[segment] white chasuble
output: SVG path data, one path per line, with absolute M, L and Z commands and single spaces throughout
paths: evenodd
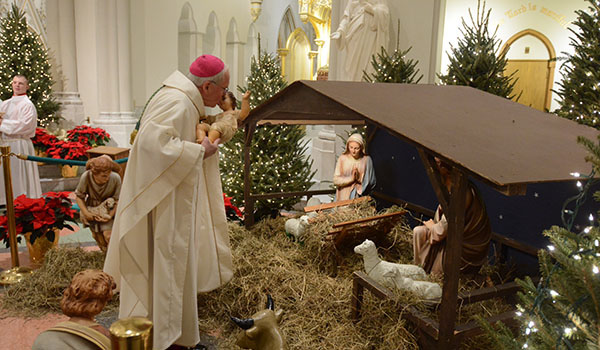
M 203 100 L 196 86 L 177 70 L 163 82 L 164 86 L 150 101 L 145 112 L 128 161 L 104 269 L 118 281 L 121 293 L 120 300 L 119 317 L 146 316 L 154 322 L 154 349 L 164 349 L 175 342 L 180 345 L 192 346 L 199 342 L 196 295 L 200 292 L 210 291 L 228 282 L 234 276 L 222 192 L 217 153 L 203 161 L 204 148 L 195 142 L 196 125 L 204 114 Z

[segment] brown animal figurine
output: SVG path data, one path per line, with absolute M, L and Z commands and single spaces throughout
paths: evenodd
M 266 309 L 255 313 L 251 318 L 242 320 L 235 317 L 231 317 L 232 321 L 244 330 L 238 334 L 236 345 L 244 349 L 265 350 L 287 350 L 288 348 L 284 337 L 279 327 L 279 323 L 283 312 L 281 309 L 274 311 L 274 304 L 270 295 L 267 295 L 267 302 Z

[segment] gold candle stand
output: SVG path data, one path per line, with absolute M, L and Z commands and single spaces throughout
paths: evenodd
M 151 321 L 143 317 L 130 317 L 128 318 L 118 320 L 111 325 L 109 330 L 111 334 L 111 342 L 112 350 L 148 350 L 152 349 L 152 329 L 153 325 Z

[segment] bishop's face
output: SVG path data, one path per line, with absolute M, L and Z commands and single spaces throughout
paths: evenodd
M 13 78 L 12 83 L 13 95 L 22 95 L 26 93 L 29 87 L 27 80 L 23 77 L 22 77 L 17 76 Z
M 223 76 L 223 80 L 219 82 L 213 81 L 208 81 L 203 84 L 200 90 L 205 106 L 214 107 L 222 100 L 226 93 L 229 83 L 230 76 L 228 71 L 226 71 Z

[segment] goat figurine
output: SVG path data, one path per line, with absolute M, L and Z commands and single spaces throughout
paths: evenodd
M 243 349 L 266 350 L 287 350 L 288 348 L 284 337 L 279 327 L 279 323 L 281 319 L 283 311 L 280 309 L 275 312 L 273 300 L 270 295 L 267 295 L 267 302 L 266 309 L 260 311 L 256 313 L 250 318 L 242 320 L 235 317 L 231 317 L 232 321 L 237 325 L 244 330 L 238 334 L 236 344 Z
M 303 215 L 298 219 L 295 218 L 289 219 L 285 222 L 285 231 L 288 236 L 293 236 L 297 240 L 301 240 L 303 236 L 307 226 L 309 225 L 309 220 L 308 222 L 309 217 L 307 215 Z
M 421 280 L 426 278 L 426 273 L 422 268 L 416 265 L 392 263 L 383 260 L 378 256 L 376 247 L 373 241 L 367 239 L 361 244 L 354 248 L 354 252 L 363 256 L 365 272 L 370 277 L 377 282 L 390 289 L 409 290 L 425 299 L 433 299 L 441 296 L 441 288 L 438 284 Z

